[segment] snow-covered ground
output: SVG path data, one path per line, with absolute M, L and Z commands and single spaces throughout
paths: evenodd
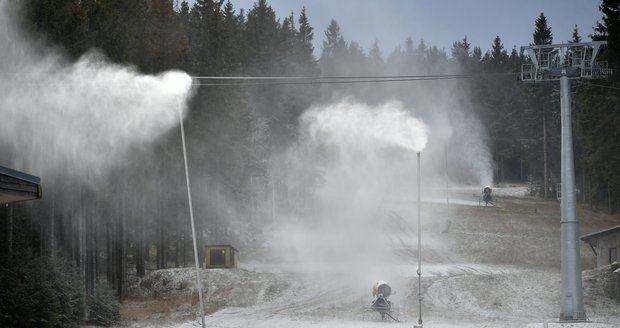
M 450 205 L 425 201 L 422 246 L 422 312 L 424 327 L 558 327 L 560 278 L 559 269 L 559 205 L 553 201 L 547 202 L 527 197 L 527 188 L 515 186 L 493 189 L 499 201 L 492 207 L 464 205 L 457 202 L 474 194 L 475 188 L 453 188 Z M 258 254 L 276 249 L 270 244 L 260 250 L 242 250 L 240 269 L 201 270 L 207 312 L 206 327 L 232 328 L 237 327 L 412 327 L 418 320 L 418 291 L 417 260 L 416 231 L 402 221 L 410 220 L 412 212 L 406 203 L 391 202 L 390 214 L 377 236 L 391 235 L 384 240 L 376 239 L 377 247 L 384 244 L 393 253 L 380 260 L 362 261 L 365 255 L 374 256 L 381 255 L 368 250 L 356 252 L 358 239 L 350 238 L 351 248 L 345 239 L 331 250 L 338 254 L 329 254 L 330 248 L 320 248 L 320 242 L 346 237 L 341 231 L 333 236 L 319 236 L 317 231 L 299 231 L 300 245 L 289 245 L 289 253 L 305 255 L 298 262 L 280 254 Z M 152 271 L 131 292 L 145 299 L 170 300 L 171 311 L 125 325 L 136 327 L 169 327 L 178 328 L 201 327 L 196 311 L 197 296 L 193 268 Z M 606 270 L 588 267 L 593 255 L 584 245 L 581 252 L 584 263 L 584 301 L 588 318 L 597 324 L 589 328 L 603 328 L 620 326 L 620 308 L 614 299 L 609 298 L 610 276 Z M 396 308 L 400 322 L 381 321 L 378 313 L 364 312 L 372 300 L 371 287 L 376 280 L 387 280 L 394 291 L 390 298 Z M 614 218 L 590 213 L 589 219 L 582 224 L 582 231 L 589 232 L 613 223 Z M 299 253 L 303 245 L 320 249 L 317 253 Z

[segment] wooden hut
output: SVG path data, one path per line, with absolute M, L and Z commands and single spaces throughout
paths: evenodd
M 581 237 L 581 240 L 590 245 L 597 259 L 597 267 L 599 267 L 610 264 L 619 260 L 618 255 L 618 248 L 620 248 L 620 225 L 613 227 L 604 230 L 588 234 Z
M 204 259 L 204 268 L 237 268 L 238 262 L 239 253 L 237 249 L 230 245 L 207 245 L 204 249 L 205 258 Z

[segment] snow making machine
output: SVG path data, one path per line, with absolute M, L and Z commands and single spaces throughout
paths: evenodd
M 373 286 L 372 290 L 373 300 L 369 306 L 364 308 L 363 313 L 363 320 L 366 320 L 366 317 L 372 314 L 378 314 L 382 321 L 386 321 L 392 320 L 398 322 L 398 313 L 392 303 L 388 298 L 391 294 L 391 287 L 384 281 L 379 280 Z
M 490 204 L 493 205 L 492 188 L 488 185 L 484 187 L 482 194 L 481 200 L 479 201 L 479 205 L 481 205 L 481 202 L 484 202 L 486 207 L 487 206 Z

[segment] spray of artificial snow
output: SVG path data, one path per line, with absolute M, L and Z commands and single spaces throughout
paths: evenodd
M 427 143 L 427 125 L 411 115 L 401 102 L 392 101 L 377 105 L 357 102 L 349 98 L 323 106 L 317 105 L 306 111 L 300 119 L 301 140 L 294 150 L 290 162 L 294 162 L 299 172 L 295 177 L 302 179 L 309 166 L 319 170 L 320 181 L 314 187 L 311 203 L 312 207 L 301 217 L 292 217 L 281 218 L 267 239 L 274 253 L 285 263 L 290 263 L 303 272 L 329 272 L 343 275 L 340 280 L 331 275 L 329 284 L 358 284 L 357 288 L 370 288 L 375 279 L 390 279 L 394 263 L 403 261 L 395 256 L 397 246 L 390 221 L 394 220 L 385 204 L 398 197 L 411 193 L 415 186 L 416 153 L 422 151 Z M 411 207 L 401 213 L 404 220 L 412 220 Z M 402 190 L 396 181 L 409 181 L 405 185 L 408 190 Z
M 361 143 L 371 148 L 394 147 L 400 147 L 415 152 L 421 152 L 425 147 L 428 140 L 427 126 L 421 121 L 407 113 L 400 102 L 393 101 L 374 107 L 366 104 L 356 103 L 349 98 L 338 103 L 324 107 L 315 107 L 306 112 L 302 118 L 302 122 L 308 126 L 309 131 L 314 138 L 323 138 L 326 142 L 346 143 L 350 144 Z
M 43 176 L 68 170 L 72 176 L 101 176 L 106 170 L 119 163 L 130 149 L 153 140 L 178 124 L 179 118 L 179 105 L 184 113 L 186 101 L 191 93 L 191 78 L 183 72 L 169 72 L 154 76 L 143 75 L 131 67 L 111 63 L 102 55 L 95 51 L 86 54 L 75 63 L 68 62 L 59 54 L 45 46 L 28 41 L 12 20 L 13 5 L 6 1 L 0 1 L 0 59 L 0 89 L 2 93 L 0 100 L 0 147 L 10 154 L 9 158 L 0 158 L 0 163 Z

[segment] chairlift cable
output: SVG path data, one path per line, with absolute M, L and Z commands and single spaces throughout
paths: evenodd
M 206 76 L 200 77 L 191 77 L 197 80 L 239 80 L 243 82 L 210 82 L 206 83 L 200 82 L 192 84 L 198 86 L 245 86 L 268 85 L 301 85 L 324 84 L 368 83 L 401 82 L 437 80 L 458 79 L 467 79 L 485 77 L 515 76 L 520 73 L 493 73 L 491 74 L 465 74 L 443 75 L 421 75 L 399 76 L 365 76 L 359 77 L 349 76 L 327 77 L 287 77 L 265 76 L 231 77 L 210 77 Z M 268 81 L 266 82 L 245 82 L 247 81 Z
M 620 87 L 607 86 L 605 85 L 598 84 L 587 82 L 579 81 L 575 81 L 582 85 L 588 86 L 597 87 L 608 89 L 616 90 L 620 90 Z

